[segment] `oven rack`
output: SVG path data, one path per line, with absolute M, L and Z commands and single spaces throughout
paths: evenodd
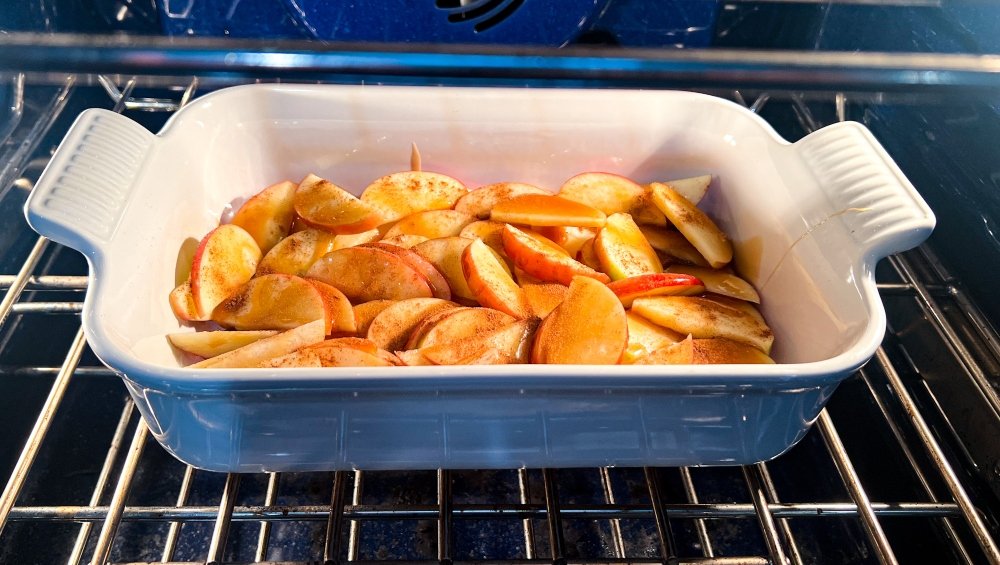
M 283 563 L 375 562 L 387 557 L 365 545 L 368 534 L 398 523 L 433 524 L 424 552 L 403 551 L 403 560 L 449 563 L 471 560 L 493 562 L 766 563 L 808 563 L 817 560 L 816 549 L 802 542 L 800 523 L 854 523 L 857 562 L 897 563 L 909 540 L 887 532 L 886 522 L 922 521 L 942 533 L 955 562 L 1000 562 L 995 511 L 988 493 L 976 480 L 920 376 L 920 370 L 901 346 L 901 329 L 892 328 L 872 361 L 847 383 L 872 403 L 920 488 L 904 498 L 879 498 L 867 489 L 858 465 L 874 455 L 851 450 L 844 440 L 847 418 L 824 410 L 803 446 L 826 457 L 802 472 L 811 479 L 824 469 L 834 469 L 842 495 L 820 500 L 790 498 L 774 470 L 783 460 L 723 470 L 677 469 L 512 470 L 504 475 L 514 486 L 514 499 L 473 501 L 456 491 L 456 481 L 478 474 L 490 481 L 495 473 L 437 470 L 426 498 L 415 502 L 406 497 L 371 503 L 365 496 L 369 484 L 391 478 L 391 473 L 348 471 L 310 475 L 328 486 L 328 501 L 282 504 L 288 497 L 287 477 L 279 474 L 219 476 L 212 495 L 199 494 L 199 478 L 210 474 L 184 466 L 172 504 L 144 504 L 138 486 L 140 475 L 166 460 L 122 391 L 118 424 L 102 442 L 108 447 L 85 502 L 39 505 L 21 499 L 25 487 L 44 471 L 37 463 L 77 381 L 102 380 L 121 389 L 113 372 L 89 361 L 78 315 L 87 278 L 81 273 L 49 275 L 48 268 L 60 247 L 39 236 L 9 274 L 0 275 L 0 336 L 0 353 L 23 322 L 49 316 L 77 327 L 59 365 L 0 366 L 2 378 L 53 378 L 51 387 L 0 498 L 0 542 L 15 529 L 61 525 L 74 529 L 65 562 L 95 564 L 158 561 L 166 563 L 224 563 L 267 562 L 274 555 L 275 532 L 286 524 L 313 524 L 323 532 L 312 553 Z M 138 84 L 163 84 L 138 77 L 122 81 L 110 76 L 70 76 L 58 81 L 18 73 L 8 81 L 14 100 L 0 155 L 0 185 L 10 197 L 25 192 L 46 161 L 47 147 L 39 148 L 72 98 L 88 84 L 97 83 L 110 96 L 114 111 L 174 111 L 196 95 L 200 80 L 189 79 L 146 99 L 134 96 Z M 997 334 L 930 248 L 924 247 L 884 261 L 878 280 L 883 299 L 908 303 L 937 334 L 940 347 L 985 391 L 992 391 L 984 379 L 991 369 L 977 352 L 985 351 L 1000 360 Z M 513 524 L 521 546 L 503 558 L 455 550 L 468 524 Z M 774 91 L 753 94 L 730 91 L 730 97 L 760 112 L 774 99 L 784 99 L 804 133 L 821 125 L 803 94 Z M 732 554 L 731 542 L 720 543 L 717 525 L 736 522 L 755 529 L 756 548 Z M 602 496 L 583 502 L 566 499 L 564 477 L 586 472 Z M 584 554 L 587 545 L 567 538 L 570 521 L 601 525 L 596 553 Z M 699 486 L 705 473 L 721 474 L 741 492 L 729 501 Z M 208 524 L 211 530 L 182 561 L 177 554 L 191 525 Z M 162 533 L 155 548 L 145 536 L 140 547 L 132 547 L 133 525 L 153 525 Z M 847 118 L 848 96 L 831 93 L 834 119 Z M 647 524 L 645 546 L 628 538 L 634 523 Z M 621 483 L 638 485 L 622 500 Z M 951 316 L 947 304 L 957 304 L 964 315 Z M 258 492 L 245 495 L 252 483 Z M 252 537 L 243 526 L 257 529 Z

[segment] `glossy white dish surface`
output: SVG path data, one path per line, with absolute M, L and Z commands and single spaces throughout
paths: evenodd
M 736 389 L 775 386 L 775 394 L 815 386 L 820 399 L 873 354 L 885 331 L 885 316 L 872 276 L 877 259 L 922 243 L 935 225 L 932 212 L 864 127 L 851 122 L 829 126 L 791 145 L 749 110 L 718 98 L 686 92 L 343 86 L 256 85 L 223 90 L 200 98 L 181 111 L 155 136 L 123 117 L 100 111 L 85 111 L 63 143 L 27 205 L 28 221 L 41 233 L 86 253 L 91 265 L 91 283 L 83 312 L 88 339 L 99 358 L 126 377 L 134 397 L 150 391 L 212 395 L 236 391 L 330 390 L 339 394 L 362 390 L 410 390 L 422 394 L 462 391 L 473 404 L 527 388 L 544 388 L 547 395 L 575 389 L 673 391 L 717 388 L 725 399 Z M 471 188 L 498 181 L 521 181 L 556 190 L 565 179 L 589 169 L 619 173 L 642 183 L 711 173 L 714 179 L 702 206 L 733 240 L 739 272 L 759 289 L 764 314 L 775 334 L 774 365 L 662 366 L 519 366 L 295 370 L 250 369 L 197 371 L 182 368 L 163 336 L 182 328 L 168 307 L 178 249 L 185 238 L 200 238 L 215 226 L 226 206 L 275 182 L 317 173 L 358 194 L 376 177 L 407 168 L 410 144 L 419 145 L 425 169 L 453 175 Z M 202 463 L 206 468 L 233 469 L 328 468 L 364 465 L 341 452 L 337 463 L 317 455 L 300 465 L 255 461 L 249 451 L 234 446 L 228 464 Z M 787 437 L 799 438 L 823 403 L 812 399 L 806 413 L 796 415 Z M 154 435 L 184 459 L 173 431 L 153 421 Z M 501 457 L 501 444 L 493 452 L 495 465 L 547 463 L 548 458 Z M 740 462 L 728 456 L 716 461 L 694 457 L 649 460 L 694 463 Z M 442 446 L 442 457 L 427 463 L 467 466 Z M 145 400 L 139 402 L 148 421 L 164 414 Z M 372 463 L 376 467 L 408 467 L 412 464 Z M 574 463 L 608 463 L 590 456 Z

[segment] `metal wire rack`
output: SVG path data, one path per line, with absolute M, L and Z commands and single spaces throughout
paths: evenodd
M 921 378 L 922 368 L 906 353 L 912 324 L 926 325 L 937 338 L 936 348 L 986 391 L 1000 355 L 1000 341 L 991 326 L 929 248 L 892 257 L 881 265 L 879 286 L 890 313 L 890 332 L 872 361 L 844 385 L 801 444 L 775 461 L 736 468 L 561 469 L 489 471 L 441 470 L 407 474 L 359 471 L 302 474 L 220 475 L 199 471 L 173 460 L 152 440 L 114 374 L 89 355 L 78 317 L 87 280 L 82 261 L 42 238 L 32 238 L 22 219 L 0 276 L 0 379 L 44 382 L 48 396 L 22 400 L 36 417 L 25 438 L 0 499 L 0 560 L 80 563 L 316 563 L 406 561 L 699 563 L 738 564 L 837 562 L 908 563 L 925 556 L 937 562 L 1000 563 L 994 498 L 976 477 Z M 13 100 L 0 147 L 0 186 L 8 201 L 22 194 L 47 161 L 42 139 L 62 134 L 55 125 L 78 88 L 75 77 L 53 86 L 25 85 L 24 75 L 16 75 L 8 84 Z M 200 83 L 193 79 L 151 97 L 135 97 L 136 80 L 97 79 L 116 112 L 174 111 L 196 95 Z M 50 352 L 16 364 L 6 361 L 33 324 L 55 342 Z M 803 133 L 822 125 L 801 95 L 783 97 Z M 95 425 L 75 418 L 98 396 L 114 407 Z M 731 97 L 760 113 L 772 98 L 771 94 L 730 92 Z M 882 459 L 897 462 L 900 486 L 872 466 Z M 834 119 L 845 120 L 850 109 L 843 94 L 831 94 Z M 80 466 L 75 477 L 52 473 L 58 464 Z M 84 447 L 60 454 L 68 439 Z M 44 363 L 57 354 L 63 361 Z

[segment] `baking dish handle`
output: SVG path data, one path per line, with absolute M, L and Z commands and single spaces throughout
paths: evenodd
M 77 118 L 36 184 L 25 205 L 25 212 L 29 225 L 41 235 L 90 255 L 109 243 L 118 225 L 134 180 L 144 161 L 155 138 L 153 134 L 137 123 L 116 113 L 101 109 L 87 109 Z
M 818 130 L 795 143 L 796 148 L 834 206 L 829 219 L 841 217 L 864 256 L 876 260 L 917 246 L 929 236 L 936 223 L 935 215 L 917 191 L 867 128 L 856 122 L 841 122 Z

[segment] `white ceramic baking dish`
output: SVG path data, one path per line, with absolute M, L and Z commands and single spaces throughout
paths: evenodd
M 347 86 L 254 85 L 223 90 L 200 98 L 176 114 L 157 136 L 123 116 L 100 110 L 84 111 L 66 137 L 25 206 L 29 222 L 39 233 L 84 253 L 90 263 L 90 285 L 82 315 L 88 340 L 97 355 L 121 375 L 155 438 L 179 459 L 203 469 L 238 472 L 388 468 L 734 464 L 765 460 L 782 453 L 802 437 L 840 381 L 868 360 L 884 335 L 885 315 L 872 275 L 878 259 L 921 243 L 935 226 L 932 212 L 863 125 L 849 122 L 830 126 L 789 145 L 754 113 L 722 99 L 686 92 Z M 576 173 L 589 170 L 615 171 L 642 182 L 711 173 L 715 178 L 702 206 L 734 240 L 740 272 L 756 285 L 775 336 L 775 365 L 669 366 L 533 366 L 198 370 L 182 369 L 163 336 L 181 328 L 168 306 L 178 248 L 186 237 L 199 238 L 216 225 L 227 203 L 277 181 L 316 172 L 357 193 L 378 176 L 406 168 L 411 142 L 420 146 L 426 169 L 451 174 L 471 186 L 512 179 L 552 188 Z

